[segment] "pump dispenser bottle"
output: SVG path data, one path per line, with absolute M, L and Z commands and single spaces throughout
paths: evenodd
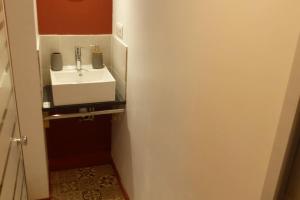
M 103 58 L 103 54 L 100 50 L 99 46 L 98 45 L 94 45 L 96 46 L 93 46 L 92 51 L 92 65 L 94 69 L 100 69 L 104 67 Z

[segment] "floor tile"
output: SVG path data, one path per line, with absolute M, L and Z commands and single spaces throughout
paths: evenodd
M 121 188 L 119 184 L 115 173 L 113 169 L 110 165 L 104 165 L 100 166 L 97 166 L 82 168 L 59 171 L 54 171 L 50 173 L 50 184 L 51 200 L 125 200 Z

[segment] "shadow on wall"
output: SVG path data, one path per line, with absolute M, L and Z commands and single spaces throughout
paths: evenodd
M 294 175 L 299 173 L 299 166 L 300 162 L 299 158 L 300 154 L 300 140 L 299 142 L 300 136 L 300 103 L 298 100 L 298 103 L 296 115 L 294 121 L 290 139 L 286 153 L 285 161 L 284 161 L 281 174 L 282 177 L 280 183 L 278 187 L 279 188 L 278 199 L 295 199 L 299 199 L 300 192 L 297 188 L 298 188 L 300 182 L 299 175 L 298 176 L 294 176 Z M 295 198 L 295 196 L 298 196 L 298 198 Z M 294 187 L 297 186 L 296 188 Z
M 280 190 L 281 184 L 284 184 L 285 178 L 284 180 L 285 171 L 288 166 L 288 159 L 292 150 L 291 147 L 295 138 L 294 131 L 297 122 L 295 118 L 297 114 L 297 109 L 299 101 L 300 89 L 300 36 L 299 34 L 297 46 L 295 54 L 292 68 L 285 98 L 282 109 L 277 130 L 275 141 L 273 145 L 273 148 L 267 174 L 264 185 L 264 189 L 262 195 L 262 200 L 269 199 L 277 199 L 281 195 Z
M 112 146 L 111 148 L 112 158 L 115 164 L 120 175 L 121 181 L 123 186 L 124 186 L 127 193 L 130 198 L 128 199 L 134 199 L 132 195 L 134 194 L 133 176 L 132 155 L 131 135 L 128 126 L 127 115 L 126 113 L 124 114 L 120 114 L 118 119 L 113 118 L 112 127 Z

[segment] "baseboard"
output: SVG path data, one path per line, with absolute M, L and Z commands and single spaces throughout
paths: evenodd
M 111 164 L 113 168 L 116 173 L 117 179 L 121 188 L 123 194 L 126 200 L 130 200 L 129 197 L 129 196 L 122 183 L 120 175 L 112 158 L 112 162 Z

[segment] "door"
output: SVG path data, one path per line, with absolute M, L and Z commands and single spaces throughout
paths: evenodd
M 3 2 L 4 1 L 0 0 L 0 200 L 23 200 L 27 199 L 26 179 L 25 176 L 24 166 L 22 150 L 22 145 L 25 145 L 27 141 L 27 137 L 22 137 L 19 130 L 18 116 L 15 97 L 10 58 L 10 53 L 7 32 L 5 12 Z

